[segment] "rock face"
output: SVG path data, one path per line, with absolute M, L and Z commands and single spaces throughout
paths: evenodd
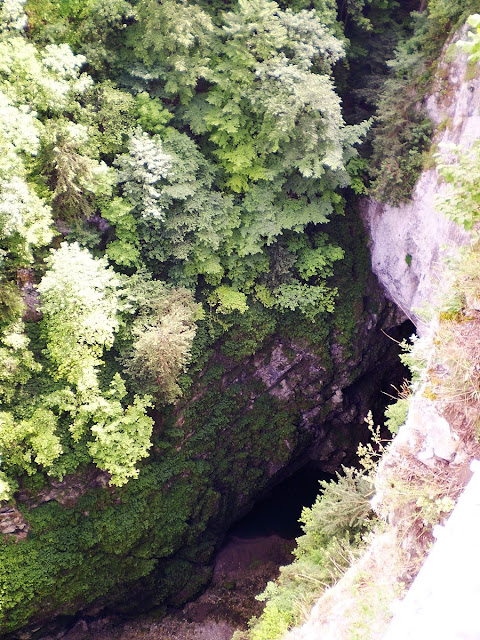
M 379 391 L 388 389 L 391 371 L 398 359 L 394 343 L 381 332 L 394 330 L 404 319 L 386 298 L 368 268 L 368 256 L 358 220 L 354 229 L 342 220 L 341 233 L 358 247 L 350 249 L 335 282 L 341 292 L 335 313 L 312 325 L 293 315 L 282 318 L 282 324 L 252 343 L 252 327 L 236 326 L 207 351 L 185 399 L 172 410 L 157 416 L 151 457 L 143 464 L 139 478 L 118 489 L 107 485 L 107 476 L 89 467 L 61 481 L 47 481 L 39 485 L 24 479 L 16 496 L 16 505 L 7 505 L 0 513 L 0 567 L 0 591 L 10 595 L 0 611 L 0 636 L 26 639 L 35 632 L 59 634 L 57 616 L 67 616 L 67 627 L 74 624 L 77 611 L 91 617 L 101 612 L 139 612 L 154 606 L 181 605 L 200 591 L 211 576 L 211 559 L 229 526 L 246 512 L 261 495 L 312 458 L 332 473 L 341 462 L 350 463 L 365 429 L 363 419 Z M 266 320 L 252 314 L 261 332 Z
M 18 540 L 25 538 L 27 536 L 29 529 L 28 524 L 20 512 L 13 506 L 10 505 L 0 506 L 0 534 L 11 536 Z
M 396 207 L 374 201 L 363 201 L 363 217 L 369 233 L 373 272 L 377 275 L 389 298 L 394 301 L 415 324 L 420 334 L 424 333 L 427 325 L 422 316 L 422 308 L 433 303 L 447 288 L 445 280 L 445 259 L 455 254 L 459 247 L 469 243 L 469 235 L 453 222 L 435 210 L 435 200 L 443 193 L 445 188 L 436 169 L 432 168 L 423 172 L 415 188 L 411 201 Z M 425 105 L 430 117 L 438 128 L 434 143 L 444 157 L 448 152 L 444 146 L 453 143 L 468 148 L 480 135 L 480 77 L 468 78 L 467 56 L 456 49 L 454 59 L 441 62 L 437 81 Z
M 457 640 L 473 640 L 479 636 L 479 623 L 476 609 L 478 605 L 479 579 L 478 572 L 471 569 L 480 563 L 480 552 L 478 546 L 478 530 L 480 526 L 480 511 L 478 507 L 478 497 L 480 490 L 479 461 L 473 461 L 471 467 L 474 475 L 471 479 L 444 527 L 437 527 L 435 532 L 437 539 L 424 564 L 407 594 L 382 640 L 401 640 L 412 637 Z

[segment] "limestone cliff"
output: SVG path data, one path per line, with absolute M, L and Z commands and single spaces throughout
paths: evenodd
M 428 323 L 422 317 L 422 309 L 435 302 L 446 289 L 445 272 L 445 260 L 455 254 L 457 248 L 469 242 L 469 236 L 457 225 L 436 210 L 434 201 L 444 193 L 444 186 L 435 166 L 423 171 L 410 201 L 396 207 L 369 200 L 362 202 L 363 215 L 370 238 L 372 268 L 383 286 L 388 297 L 396 303 L 415 324 L 420 334 L 425 332 Z M 480 77 L 468 66 L 467 55 L 459 51 L 453 43 L 449 43 L 450 53 L 445 53 L 439 65 L 437 75 L 431 92 L 425 103 L 426 110 L 437 128 L 433 143 L 433 151 L 438 150 L 442 157 L 448 156 L 448 145 L 453 143 L 468 148 L 480 135 L 480 116 L 478 109 L 480 102 Z M 459 34 L 453 40 L 459 40 Z

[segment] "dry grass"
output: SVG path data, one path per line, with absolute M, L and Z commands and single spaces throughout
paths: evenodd
M 395 528 L 390 527 L 372 536 L 371 542 L 362 557 L 352 565 L 341 580 L 334 586 L 326 590 L 314 607 L 305 625 L 288 633 L 283 640 L 311 640 L 316 637 L 325 640 L 360 640 L 380 638 L 391 616 L 390 603 L 400 595 L 402 587 L 401 581 L 406 557 L 404 550 L 397 544 L 397 533 Z
M 454 320 L 447 320 L 442 322 L 436 337 L 440 359 L 436 369 L 440 371 L 440 376 L 434 370 L 431 374 L 433 392 L 440 398 L 455 406 L 459 413 L 466 413 L 468 409 L 479 413 L 480 393 L 480 312 L 475 312 L 478 317 L 471 319 L 464 315 L 460 315 Z
M 480 247 L 476 247 L 460 267 L 454 295 L 457 308 L 440 315 L 439 327 L 432 342 L 418 345 L 421 352 L 427 344 L 428 362 L 423 367 L 424 399 L 433 402 L 438 413 L 445 418 L 458 442 L 457 451 L 450 461 L 433 456 L 431 460 L 422 461 L 419 453 L 426 444 L 421 438 L 428 436 L 428 423 L 425 434 L 414 430 L 387 451 L 380 465 L 376 510 L 387 528 L 375 536 L 362 559 L 351 567 L 340 582 L 326 593 L 312 610 L 312 616 L 305 627 L 288 635 L 288 640 L 309 640 L 320 637 L 324 640 L 374 640 L 381 637 L 392 614 L 391 605 L 409 586 L 421 567 L 433 541 L 432 528 L 447 518 L 470 477 L 469 462 L 474 458 L 480 458 Z

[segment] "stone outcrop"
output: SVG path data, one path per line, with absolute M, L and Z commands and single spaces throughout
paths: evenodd
M 424 333 L 428 325 L 422 312 L 436 301 L 448 289 L 445 264 L 446 259 L 454 257 L 460 247 L 469 243 L 471 237 L 457 225 L 435 209 L 435 201 L 446 189 L 437 171 L 435 167 L 423 171 L 410 201 L 396 207 L 365 199 L 362 205 L 363 216 L 370 238 L 372 269 L 385 289 L 386 295 L 398 305 L 416 326 L 420 334 Z M 468 77 L 469 69 L 466 55 L 457 49 L 447 61 L 445 57 L 439 65 L 438 79 L 425 103 L 426 110 L 437 128 L 432 147 L 438 150 L 443 158 L 448 158 L 448 145 L 455 144 L 468 149 L 480 135 L 480 115 L 477 108 L 480 103 L 480 79 L 477 74 L 472 78 Z
M 29 531 L 29 524 L 15 506 L 11 505 L 0 506 L 0 534 L 7 535 L 12 537 L 17 540 L 25 538 Z

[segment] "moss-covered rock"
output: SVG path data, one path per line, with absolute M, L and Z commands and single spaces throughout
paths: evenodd
M 185 398 L 167 415 L 157 416 L 153 448 L 137 479 L 120 488 L 109 487 L 107 475 L 86 467 L 82 473 L 42 485 L 26 481 L 16 496 L 16 529 L 6 528 L 0 550 L 0 630 L 6 635 L 26 625 L 33 630 L 58 616 L 115 605 L 116 611 L 137 611 L 154 606 L 179 604 L 195 595 L 208 580 L 210 559 L 230 524 L 248 510 L 259 495 L 310 458 L 323 461 L 326 470 L 333 471 L 340 462 L 350 462 L 362 433 L 363 418 L 390 365 L 389 354 L 393 343 L 379 331 L 399 324 L 395 310 L 383 297 L 369 273 L 361 227 L 345 222 L 332 231 L 348 250 L 348 257 L 337 272 L 335 285 L 341 290 L 335 313 L 313 324 L 292 314 L 279 321 L 273 312 L 252 310 L 214 343 L 199 332 L 196 362 L 184 384 Z M 0 521 L 8 515 L 0 511 Z

